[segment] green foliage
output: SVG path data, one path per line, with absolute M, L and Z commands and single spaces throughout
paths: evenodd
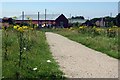
M 5 60 L 2 56 L 2 63 L 3 61 L 2 68 L 3 69 L 2 71 L 4 79 L 8 79 L 9 78 L 13 80 L 17 80 L 20 79 L 24 80 L 31 79 L 43 79 L 51 80 L 55 79 L 59 80 L 64 79 L 63 74 L 59 69 L 59 67 L 53 58 L 53 57 L 49 49 L 49 47 L 46 41 L 45 35 L 44 32 L 38 31 L 32 31 L 24 33 L 23 34 L 23 43 L 24 41 L 23 49 L 22 56 L 21 67 L 19 67 L 19 44 L 17 31 L 13 30 L 8 30 L 8 40 L 12 40 L 10 47 L 8 47 L 8 60 Z M 3 50 L 2 54 L 4 54 L 4 48 L 3 46 Z M 49 63 L 46 61 L 48 60 L 52 61 Z M 5 38 L 5 36 L 1 37 L 4 38 Z M 30 38 L 30 41 L 27 40 Z M 35 71 L 34 68 L 37 68 Z M 29 38 L 28 36 L 29 34 Z M 3 32 L 4 34 L 4 31 Z
M 83 27 L 81 27 L 81 29 L 82 30 L 80 32 L 80 29 L 80 28 L 75 30 L 74 28 L 74 30 L 64 29 L 60 29 L 56 30 L 56 29 L 53 31 L 52 29 L 52 33 L 53 32 L 57 33 L 69 38 L 70 39 L 77 42 L 81 43 L 86 46 L 98 51 L 102 52 L 110 56 L 118 59 L 119 58 L 118 51 L 118 35 L 114 36 L 115 37 L 110 37 L 106 35 L 106 33 L 107 29 L 105 28 L 84 28 L 85 29 L 84 31 L 83 29 Z M 97 30 L 95 33 L 94 30 Z M 83 30 L 83 31 L 84 32 L 81 32 L 82 31 Z M 48 30 L 50 31 L 51 31 L 51 30 Z

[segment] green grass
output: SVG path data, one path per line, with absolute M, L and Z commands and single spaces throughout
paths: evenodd
M 48 30 L 42 30 L 45 31 L 49 31 L 57 33 L 62 35 L 72 40 L 82 44 L 88 47 L 93 49 L 104 53 L 110 56 L 115 58 L 119 58 L 118 53 L 118 37 L 110 38 L 104 35 L 92 36 L 94 35 L 86 33 L 82 34 L 84 33 L 79 33 L 78 30 L 72 30 L 62 29 L 50 30 L 46 29 Z
M 0 29 L 0 80 L 2 77 L 2 31 Z
M 26 51 L 23 52 L 22 59 L 22 65 L 21 69 L 18 65 L 19 57 L 19 47 L 17 39 L 16 32 L 12 32 L 12 30 L 8 31 L 8 38 L 10 44 L 12 44 L 8 46 L 8 50 L 7 52 L 8 56 L 8 60 L 4 59 L 4 57 L 2 59 L 3 64 L 2 67 L 3 71 L 2 72 L 3 75 L 1 75 L 5 78 L 18 78 L 15 76 L 19 75 L 19 77 L 23 79 L 26 78 L 31 78 L 29 79 L 35 78 L 39 78 L 47 80 L 57 79 L 60 80 L 58 79 L 63 79 L 63 72 L 59 70 L 59 67 L 53 58 L 53 57 L 49 49 L 48 43 L 46 41 L 45 33 L 40 31 L 34 31 L 30 32 L 31 43 L 30 50 Z M 51 62 L 52 63 L 48 63 L 47 60 L 50 60 Z M 37 68 L 36 72 L 35 70 L 34 72 L 33 68 Z M 4 47 L 2 53 L 4 55 Z M 4 38 L 4 33 L 3 36 L 3 41 L 5 37 Z M 3 44 L 4 46 L 4 41 Z M 21 74 L 18 74 L 19 73 Z

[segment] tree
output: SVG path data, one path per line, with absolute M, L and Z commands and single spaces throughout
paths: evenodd
M 75 16 L 77 17 L 72 16 L 72 19 L 84 19 L 82 20 L 86 19 L 82 16 Z
M 11 18 L 4 18 L 2 19 L 3 23 L 5 23 L 14 24 L 14 20 Z

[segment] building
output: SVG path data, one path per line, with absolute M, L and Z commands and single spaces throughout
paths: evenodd
M 85 18 L 82 16 L 76 16 L 74 17 L 73 15 L 72 17 L 68 19 L 70 24 L 78 23 L 81 24 L 86 22 Z
M 0 30 L 2 27 L 2 18 L 0 18 Z
M 45 14 L 47 15 L 43 14 L 40 14 L 38 19 L 38 15 L 24 15 L 24 20 L 22 20 L 22 16 L 18 17 L 16 21 L 15 19 L 15 23 L 19 24 L 23 22 L 26 23 L 30 23 L 28 22 L 32 21 L 32 24 L 37 25 L 39 24 L 40 29 L 42 27 L 49 27 L 47 28 L 52 27 L 65 28 L 69 27 L 68 26 L 68 20 L 62 13 L 61 15 L 57 14 Z M 29 18 L 31 19 L 28 19 Z
M 100 19 L 95 22 L 96 26 L 105 27 L 105 20 L 106 19 L 102 18 Z
M 57 27 L 62 27 L 67 28 L 68 26 L 68 19 L 62 14 L 57 18 L 56 17 L 55 21 Z
M 69 23 L 73 24 L 74 23 L 80 23 L 81 24 L 86 22 L 86 20 L 84 19 L 75 19 L 69 18 L 68 21 L 69 19 Z

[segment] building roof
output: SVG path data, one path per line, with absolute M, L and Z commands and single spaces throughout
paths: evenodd
M 86 19 L 69 19 L 69 23 L 78 23 L 76 22 L 81 23 L 87 22 L 86 21 Z
M 57 19 L 60 15 L 61 14 L 46 14 L 46 20 L 53 20 Z M 24 15 L 24 20 L 28 20 L 27 17 L 33 18 L 31 19 L 33 20 L 38 20 L 38 15 L 37 14 L 33 14 L 31 15 Z M 39 20 L 45 20 L 45 14 L 39 14 Z M 17 20 L 22 20 L 22 15 L 18 17 Z

